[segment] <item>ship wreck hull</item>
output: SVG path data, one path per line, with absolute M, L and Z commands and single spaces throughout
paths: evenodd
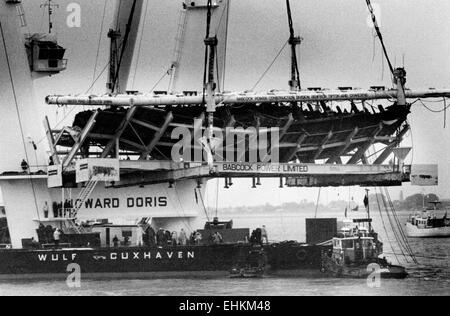
M 386 108 L 359 109 L 354 105 L 350 111 L 339 109 L 333 110 L 324 103 L 320 109 L 298 103 L 263 103 L 259 104 L 237 104 L 217 108 L 214 118 L 215 135 L 223 139 L 223 148 L 230 146 L 226 138 L 232 128 L 234 134 L 238 130 L 256 127 L 263 129 L 278 129 L 279 144 L 267 144 L 279 152 L 278 162 L 290 162 L 297 159 L 305 163 L 326 159 L 331 163 L 338 161 L 340 157 L 378 143 L 389 145 L 396 140 L 398 133 L 407 126 L 406 121 L 411 107 L 394 105 Z M 111 108 L 99 111 L 94 124 L 84 144 L 87 155 L 91 146 L 105 147 L 120 129 L 119 150 L 128 153 L 141 154 L 142 150 L 139 144 L 153 144 L 148 155 L 157 160 L 167 160 L 171 158 L 173 146 L 179 141 L 179 128 L 186 128 L 192 135 L 191 148 L 199 147 L 197 141 L 204 133 L 205 115 L 203 106 L 179 106 L 162 108 L 140 107 L 130 114 L 131 110 L 124 108 Z M 77 114 L 72 126 L 74 134 L 85 128 L 95 111 L 85 111 Z M 63 134 L 59 139 L 58 146 L 71 147 L 75 144 L 72 136 Z M 234 162 L 248 157 L 248 151 L 245 157 L 234 157 Z M 195 157 L 184 157 L 186 161 L 195 161 Z M 357 155 L 351 163 L 356 163 L 361 157 Z M 258 161 L 263 161 L 265 157 L 258 157 Z

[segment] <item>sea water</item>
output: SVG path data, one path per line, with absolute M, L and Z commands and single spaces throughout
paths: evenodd
M 101 295 L 176 295 L 199 296 L 217 295 L 221 296 L 238 295 L 262 296 L 281 295 L 291 296 L 296 295 L 450 295 L 450 239 L 409 239 L 410 244 L 420 264 L 414 264 L 411 259 L 403 256 L 390 224 L 389 218 L 385 215 L 373 214 L 374 226 L 379 233 L 384 245 L 387 258 L 394 263 L 399 263 L 407 267 L 410 276 L 403 280 L 383 280 L 375 287 L 363 279 L 307 278 L 289 278 L 267 277 L 259 279 L 211 279 L 203 278 L 145 279 L 109 280 L 81 279 L 81 288 L 69 288 L 65 281 L 19 281 L 9 282 L 0 281 L 0 295 L 86 295 L 90 296 Z M 266 224 L 270 241 L 294 240 L 305 241 L 305 217 L 315 217 L 314 213 L 289 213 L 278 212 L 270 214 L 219 214 L 222 220 L 233 219 L 235 228 L 244 227 L 256 228 Z M 319 213 L 317 217 L 338 217 L 343 214 L 328 213 L 324 214 Z M 406 212 L 398 214 L 403 226 L 409 214 Z M 365 216 L 364 212 L 348 214 L 355 218 Z

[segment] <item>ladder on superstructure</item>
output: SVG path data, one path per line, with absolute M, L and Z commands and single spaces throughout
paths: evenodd
M 77 217 L 77 215 L 79 211 L 83 206 L 86 201 L 90 196 L 94 190 L 96 186 L 99 181 L 98 179 L 93 177 L 87 182 L 86 182 L 85 186 L 81 191 L 79 195 L 76 200 L 73 210 L 72 216 L 75 220 Z

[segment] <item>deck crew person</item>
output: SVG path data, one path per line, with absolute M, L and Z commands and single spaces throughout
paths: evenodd
M 150 226 L 149 226 L 146 232 L 147 236 L 147 240 L 148 242 L 147 246 L 154 246 L 156 243 L 156 233 L 154 229 Z
M 194 236 L 194 240 L 196 245 L 199 245 L 202 239 L 202 236 L 200 232 L 196 231 Z
M 48 218 L 49 216 L 49 209 L 48 202 L 46 201 L 43 208 L 44 218 Z
M 56 228 L 53 235 L 55 243 L 55 246 L 58 247 L 59 247 L 61 234 L 62 234 L 60 230 L 58 229 L 60 228 Z
M 144 245 L 144 233 L 145 235 L 144 227 L 141 225 L 140 224 L 137 230 L 137 246 L 142 247 L 140 246 Z
M 118 239 L 117 235 L 113 238 L 113 242 L 114 248 L 118 248 L 119 246 L 119 237 Z
M 183 230 L 185 229 L 181 229 L 180 233 L 178 238 L 179 242 L 180 245 L 185 246 L 187 243 L 187 236 L 185 231 Z
M 264 242 L 268 244 L 269 243 L 268 238 L 267 230 L 265 225 L 263 225 L 261 229 L 261 238 L 262 242 Z
M 156 235 L 157 243 L 158 246 L 161 246 L 165 244 L 165 233 L 163 229 L 161 228 L 160 228 L 157 233 Z
M 213 236 L 213 240 L 214 244 L 219 244 L 223 242 L 223 238 L 221 234 L 218 232 L 216 232 Z
M 165 244 L 168 245 L 168 244 L 172 244 L 172 235 L 170 231 L 167 230 L 164 232 L 165 236 Z
M 29 172 L 29 166 L 26 160 L 24 158 L 21 163 L 21 167 L 24 173 L 25 172 Z
M 175 231 L 173 231 L 171 237 L 172 241 L 172 245 L 177 245 L 178 243 L 178 239 L 177 232 Z

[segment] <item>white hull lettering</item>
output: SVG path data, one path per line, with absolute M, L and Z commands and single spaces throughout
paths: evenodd
M 47 261 L 47 255 L 43 255 L 42 254 L 38 255 L 38 257 L 39 261 L 43 262 Z
M 158 251 L 156 252 L 127 252 L 117 253 L 113 252 L 102 256 L 103 260 L 117 261 L 118 260 L 122 261 L 133 260 L 150 260 L 159 259 L 157 260 L 168 259 L 176 260 L 183 259 L 195 259 L 195 251 L 181 251 L 175 252 L 171 251 L 163 252 Z M 37 259 L 41 262 L 48 262 L 46 261 L 59 262 L 74 261 L 77 257 L 77 253 L 67 254 L 38 254 Z M 94 260 L 97 257 L 93 255 Z
M 156 197 L 132 197 L 126 198 L 126 201 L 122 201 L 118 198 L 105 198 L 89 199 L 85 201 L 84 205 L 86 209 L 117 209 L 121 207 L 134 208 L 140 208 L 163 207 L 167 207 L 168 203 L 168 198 L 164 196 Z

